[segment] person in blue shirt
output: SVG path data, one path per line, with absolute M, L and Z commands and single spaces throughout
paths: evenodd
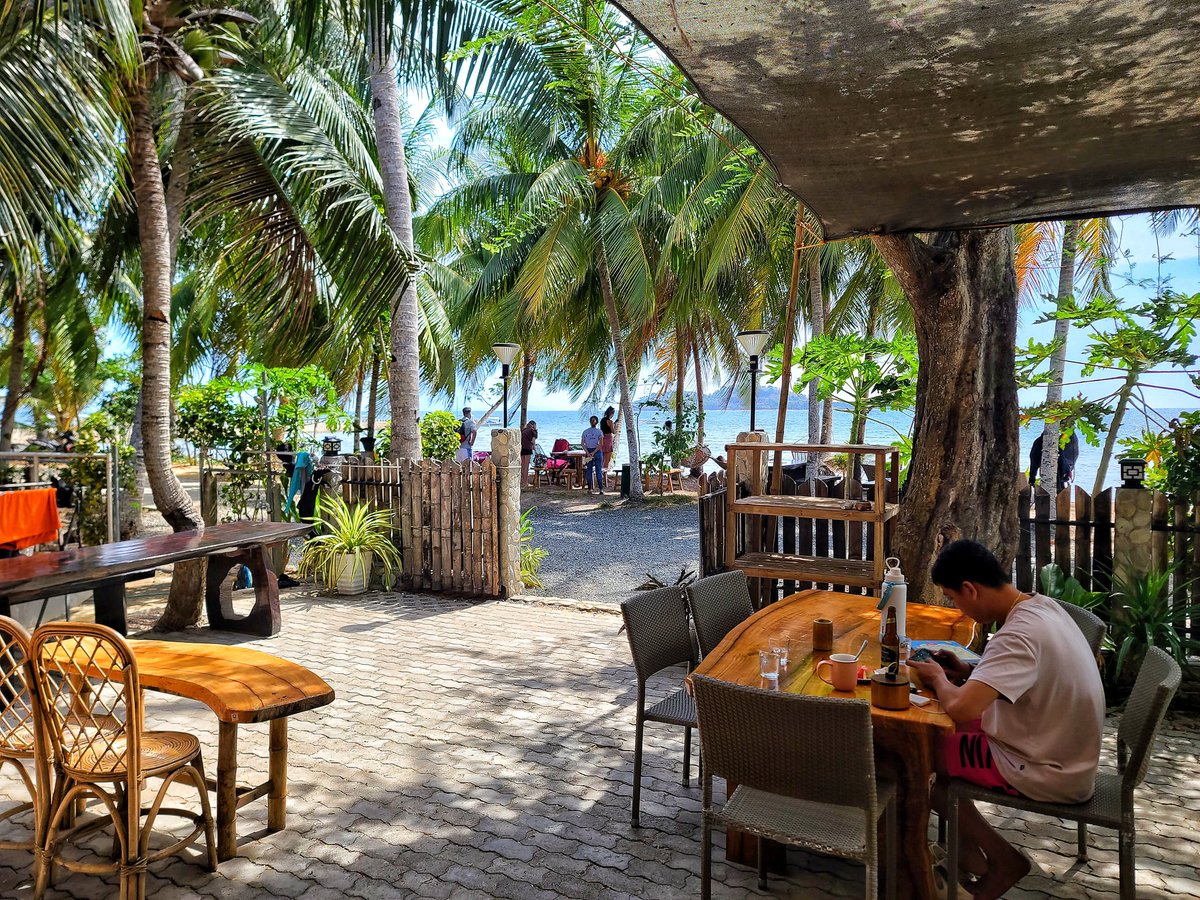
M 603 436 L 597 416 L 593 415 L 590 419 L 590 427 L 582 432 L 581 442 L 586 454 L 585 461 L 585 481 L 587 485 L 589 494 L 593 494 L 593 485 L 598 488 L 600 494 L 604 494 L 603 468 L 604 462 L 601 447 Z

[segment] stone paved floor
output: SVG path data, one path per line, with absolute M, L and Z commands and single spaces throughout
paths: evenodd
M 484 604 L 398 595 L 348 601 L 293 594 L 284 601 L 283 634 L 246 643 L 312 666 L 336 688 L 335 705 L 291 719 L 289 829 L 279 834 L 250 837 L 265 827 L 265 803 L 251 804 L 240 817 L 243 855 L 208 874 L 193 860 L 164 860 L 150 869 L 148 895 L 158 898 L 194 897 L 365 898 L 661 898 L 698 896 L 699 789 L 679 786 L 680 732 L 649 726 L 642 831 L 628 827 L 634 691 L 625 641 L 616 616 L 558 607 L 495 602 Z M 1172 718 L 1140 802 L 1139 897 L 1200 897 L 1200 730 L 1194 720 Z M 1073 832 L 1057 823 L 1008 815 L 1000 818 L 1008 837 L 1029 851 L 1036 869 L 1013 897 L 1116 897 L 1116 839 L 1107 832 L 1095 834 L 1091 863 L 1073 869 Z M 772 880 L 772 895 L 821 898 L 861 896 L 861 868 L 793 851 L 790 878 Z M 206 709 L 189 701 L 150 694 L 146 719 L 152 726 L 186 729 L 200 735 L 211 772 L 216 760 L 216 722 Z M 29 897 L 29 854 L 0 852 L 0 897 Z M 115 897 L 115 881 L 62 871 L 51 897 Z M 245 775 L 261 781 L 266 769 L 266 727 L 242 728 L 241 759 Z M 761 896 L 750 871 L 716 862 L 716 897 Z M 13 796 L 14 781 L 0 775 L 0 797 Z

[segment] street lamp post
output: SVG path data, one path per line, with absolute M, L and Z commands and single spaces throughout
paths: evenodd
M 769 333 L 761 330 L 740 331 L 736 336 L 743 350 L 749 356 L 750 386 L 750 431 L 755 432 L 756 393 L 758 364 L 760 355 L 769 337 Z
M 493 352 L 502 364 L 503 402 L 503 427 L 508 429 L 508 383 L 510 372 L 510 367 L 520 353 L 520 346 L 514 343 L 497 343 L 492 345 Z

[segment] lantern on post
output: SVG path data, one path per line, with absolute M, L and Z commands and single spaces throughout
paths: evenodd
M 755 431 L 756 391 L 759 357 L 769 337 L 769 333 L 762 330 L 750 330 L 739 332 L 736 336 L 740 345 L 749 358 L 750 386 L 750 432 Z
M 1131 458 L 1121 459 L 1119 463 L 1121 477 L 1123 481 L 1122 487 L 1127 488 L 1139 489 L 1143 487 L 1148 462 L 1142 458 Z
M 492 345 L 493 352 L 501 363 L 502 367 L 503 397 L 503 427 L 507 429 L 508 425 L 508 407 L 507 396 L 510 367 L 520 353 L 520 346 L 514 343 L 497 343 Z

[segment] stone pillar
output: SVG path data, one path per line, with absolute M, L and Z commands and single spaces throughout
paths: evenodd
M 520 429 L 510 428 L 506 429 L 493 429 L 491 433 L 491 458 L 497 469 L 498 477 L 498 502 L 496 512 L 498 519 L 500 584 L 505 597 L 513 597 L 523 592 L 520 574 L 519 544 L 520 536 L 520 502 L 521 496 L 520 473 Z
M 1156 492 L 1143 489 L 1117 488 L 1114 511 L 1113 574 L 1114 580 L 1127 580 L 1137 575 L 1145 574 L 1165 562 L 1155 558 L 1152 528 Z
M 751 478 L 750 459 L 748 455 L 739 454 L 737 461 L 737 471 L 731 474 L 737 482 L 749 482 Z M 740 432 L 737 436 L 737 443 L 767 443 L 767 434 L 760 429 L 753 432 Z M 761 474 L 764 479 L 767 468 L 768 454 L 764 453 L 760 457 L 761 467 Z

